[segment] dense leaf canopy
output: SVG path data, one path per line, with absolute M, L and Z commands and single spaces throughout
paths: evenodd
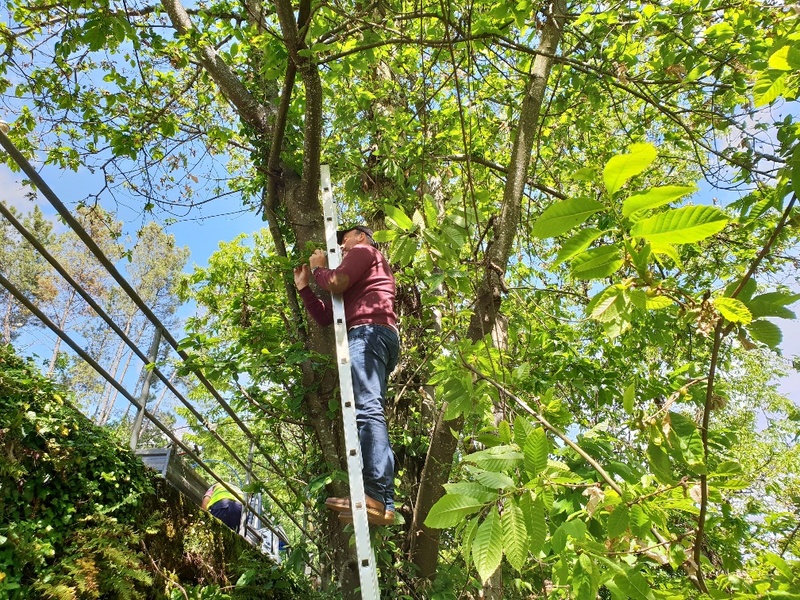
M 800 66 L 797 10 L 781 2 L 693 0 L 599 4 L 577 2 L 367 3 L 212 2 L 10 1 L 0 71 L 0 100 L 14 119 L 9 135 L 24 151 L 52 165 L 101 173 L 103 201 L 136 199 L 145 213 L 179 215 L 210 206 L 221 213 L 245 207 L 260 211 L 269 227 L 250 244 L 235 239 L 185 281 L 184 294 L 202 309 L 188 324 L 184 346 L 258 434 L 259 485 L 274 489 L 287 512 L 301 511 L 320 526 L 308 547 L 350 598 L 358 586 L 346 529 L 321 507 L 325 493 L 346 494 L 330 334 L 306 320 L 293 288 L 290 270 L 322 242 L 319 164 L 330 164 L 342 219 L 369 223 L 395 268 L 404 347 L 388 409 L 404 525 L 375 538 L 386 596 L 450 598 L 481 592 L 485 597 L 642 598 L 691 596 L 790 597 L 797 588 L 797 408 L 774 392 L 771 377 L 786 367 L 778 355 L 782 319 L 795 319 L 800 156 L 796 118 Z

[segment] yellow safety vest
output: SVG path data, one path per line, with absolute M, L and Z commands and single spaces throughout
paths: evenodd
M 239 502 L 231 492 L 229 492 L 226 488 L 219 484 L 215 484 L 212 487 L 212 493 L 207 506 L 210 507 L 217 502 L 223 499 L 228 499 Z M 232 489 L 241 497 L 243 497 L 243 493 L 235 486 L 229 484 Z

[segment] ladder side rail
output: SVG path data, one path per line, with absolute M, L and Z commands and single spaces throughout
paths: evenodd
M 357 556 L 362 598 L 366 600 L 376 600 L 380 597 L 375 559 L 371 546 L 365 493 L 363 479 L 363 461 L 358 434 L 347 331 L 344 310 L 344 305 L 341 295 L 331 293 L 338 368 L 350 492 L 350 501 L 355 534 Z M 329 165 L 321 165 L 321 186 L 326 238 L 328 266 L 333 269 L 340 265 L 341 253 L 337 238 L 338 223 L 330 179 Z

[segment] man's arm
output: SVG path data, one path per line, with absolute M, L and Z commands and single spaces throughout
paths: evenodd
M 213 492 L 213 490 L 214 486 L 212 485 L 206 492 L 202 500 L 201 507 L 203 510 L 207 510 L 208 503 Z
M 332 293 L 339 294 L 346 290 L 349 286 L 350 281 L 348 273 L 340 271 L 341 267 L 334 270 L 327 269 L 327 256 L 323 250 L 317 249 L 310 257 L 309 261 L 310 267 L 310 271 L 314 276 L 318 284 L 324 289 Z M 324 277 L 321 273 L 319 280 L 315 274 L 318 269 L 324 269 Z
M 312 254 L 312 270 L 315 280 L 320 287 L 336 294 L 340 294 L 344 292 L 361 278 L 373 262 L 374 258 L 369 248 L 362 246 L 355 246 L 347 253 L 338 267 L 332 270 L 328 269 L 317 270 L 314 265 Z M 322 269 L 325 265 L 319 265 Z
M 316 296 L 309 286 L 311 272 L 307 264 L 294 268 L 293 272 L 294 280 L 300 296 L 308 313 L 321 325 L 330 325 L 333 321 L 332 307 L 328 305 Z

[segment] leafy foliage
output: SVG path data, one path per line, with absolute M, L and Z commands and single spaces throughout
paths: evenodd
M 167 598 L 171 590 L 196 586 L 198 598 L 227 597 L 289 598 L 301 591 L 308 597 L 313 596 L 306 581 L 273 564 L 196 507 L 180 508 L 181 497 L 147 472 L 141 460 L 115 442 L 109 432 L 94 426 L 65 400 L 65 392 L 40 375 L 31 364 L 18 358 L 7 345 L 0 349 L 0 439 L 5 450 L 0 461 L 0 589 L 7 598 Z M 239 576 L 241 580 L 229 593 L 221 594 L 219 585 Z
M 112 593 L 125 598 L 140 597 L 152 582 L 138 548 L 138 539 L 130 525 L 142 516 L 139 511 L 143 495 L 154 492 L 141 462 L 130 453 L 121 452 L 106 433 L 91 426 L 83 415 L 66 405 L 62 393 L 4 346 L 0 358 L 0 394 L 4 399 L 0 412 L 2 440 L 7 451 L 2 459 L 2 524 L 0 530 L 3 542 L 2 585 L 5 592 L 16 598 L 33 588 L 43 595 L 62 597 L 74 586 L 84 597 L 97 597 Z
M 676 0 L 664 3 L 470 3 L 469 8 L 440 2 L 308 5 L 209 2 L 196 12 L 166 0 L 163 13 L 141 2 L 56 5 L 12 0 L 9 50 L 0 62 L 2 98 L 18 117 L 10 134 L 26 152 L 42 151 L 50 165 L 103 167 L 103 185 L 117 191 L 125 182 L 146 211 L 188 206 L 231 190 L 263 209 L 270 235 L 223 246 L 210 265 L 188 279 L 185 294 L 205 310 L 190 323 L 184 347 L 254 425 L 263 483 L 277 486 L 279 500 L 321 526 L 314 542 L 319 559 L 335 566 L 344 591 L 355 594 L 346 530 L 318 507 L 323 493 L 344 493 L 330 337 L 303 319 L 289 272 L 319 240 L 322 220 L 316 189 L 319 161 L 330 163 L 344 219 L 366 218 L 396 269 L 405 351 L 386 411 L 397 456 L 398 508 L 407 525 L 387 535 L 381 558 L 386 587 L 401 594 L 578 597 L 684 597 L 697 594 L 781 597 L 796 588 L 796 506 L 745 454 L 750 446 L 766 464 L 790 453 L 797 434 L 795 409 L 764 394 L 783 334 L 774 319 L 792 318 L 797 282 L 797 195 L 800 191 L 797 113 L 797 13 L 781 3 Z M 765 435 L 743 405 L 771 405 L 780 436 Z M 785 461 L 777 478 L 792 490 L 797 467 Z M 745 388 L 741 381 L 759 380 L 763 389 Z M 192 422 L 198 441 L 210 439 Z

